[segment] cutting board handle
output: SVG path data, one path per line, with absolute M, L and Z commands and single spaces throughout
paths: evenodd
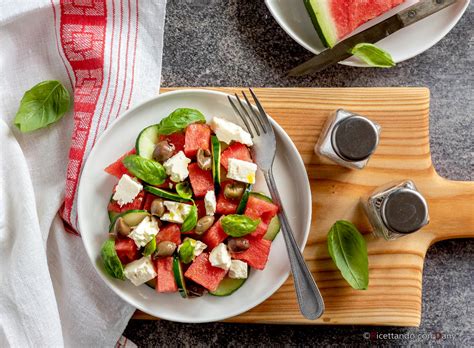
M 428 193 L 427 197 L 429 208 L 430 224 L 425 228 L 433 233 L 433 237 L 431 244 L 442 240 L 458 238 L 474 238 L 474 182 L 460 181 L 453 181 L 442 178 L 437 174 L 433 176 L 432 187 L 425 188 Z

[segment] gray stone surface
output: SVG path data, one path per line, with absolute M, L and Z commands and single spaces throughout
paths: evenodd
M 168 0 L 162 80 L 162 86 L 251 86 L 328 87 L 369 86 L 428 86 L 431 90 L 431 142 L 434 164 L 439 173 L 447 178 L 461 180 L 473 180 L 474 172 L 473 122 L 474 102 L 473 46 L 474 14 L 472 3 L 457 26 L 435 46 L 424 53 L 389 70 L 364 69 L 336 66 L 311 77 L 297 78 L 285 77 L 286 70 L 312 56 L 289 38 L 272 18 L 261 0 Z M 455 240 L 437 243 L 427 253 L 423 281 L 423 312 L 421 328 L 300 326 L 247 325 L 217 323 L 190 325 L 161 321 L 131 321 L 124 334 L 141 346 L 196 346 L 219 345 L 229 346 L 310 345 L 362 345 L 366 344 L 474 346 L 473 272 L 474 240 Z M 364 338 L 365 332 L 384 334 L 415 335 L 411 337 L 371 340 Z M 439 334 L 452 335 L 448 338 L 436 339 Z

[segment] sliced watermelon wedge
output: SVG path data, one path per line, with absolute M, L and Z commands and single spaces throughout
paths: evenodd
M 278 206 L 272 203 L 258 197 L 258 195 L 253 195 L 251 194 L 248 200 L 246 208 L 244 214 L 245 215 L 253 219 L 261 219 L 261 221 L 257 227 L 257 229 L 250 235 L 257 238 L 262 238 L 267 231 L 269 223 L 278 212 Z
M 177 285 L 175 279 L 173 271 L 173 257 L 169 257 L 161 258 L 156 259 L 156 270 L 157 272 L 156 291 L 160 293 L 173 292 L 178 291 Z
M 212 250 L 214 248 L 220 243 L 224 241 L 228 236 L 224 231 L 221 225 L 220 219 L 216 222 L 215 222 L 213 226 L 207 231 L 205 233 L 202 238 L 202 242 L 203 242 L 208 246 L 208 250 Z
M 122 175 L 127 174 L 131 176 L 134 176 L 130 174 L 125 166 L 122 162 L 122 161 L 126 156 L 131 155 L 136 153 L 136 152 L 135 148 L 130 151 L 126 153 L 123 155 L 113 163 L 108 166 L 104 169 L 104 171 L 111 175 L 112 175 L 120 179 Z
M 197 257 L 185 273 L 184 276 L 189 279 L 201 285 L 210 291 L 215 291 L 218 287 L 220 282 L 224 279 L 226 272 L 224 269 L 219 268 L 212 266 L 209 260 L 209 253 L 203 253 Z
M 259 238 L 255 238 L 251 236 L 245 238 L 249 241 L 249 247 L 246 251 L 239 253 L 231 253 L 232 258 L 243 261 L 247 263 L 252 267 L 259 270 L 263 270 L 266 265 L 270 251 L 271 245 L 271 241 Z
M 406 0 L 304 0 L 305 5 L 315 28 L 323 44 L 327 47 L 332 47 L 340 40 L 351 33 L 360 26 L 366 22 L 392 9 Z
M 176 245 L 180 245 L 181 243 L 181 236 L 180 227 L 176 224 L 168 224 L 167 226 L 163 227 L 161 227 L 157 235 L 156 236 L 156 240 L 157 244 L 163 241 L 169 241 L 175 243 Z

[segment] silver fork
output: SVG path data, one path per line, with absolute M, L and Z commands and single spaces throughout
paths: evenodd
M 238 104 L 238 107 L 233 99 L 228 95 L 228 99 L 234 110 L 242 120 L 252 137 L 255 144 L 252 148 L 253 157 L 264 176 L 268 186 L 273 202 L 277 204 L 280 209 L 278 215 L 280 219 L 284 238 L 286 245 L 294 281 L 297 296 L 301 313 L 308 319 L 313 320 L 320 317 L 324 311 L 324 303 L 319 290 L 307 266 L 295 240 L 294 235 L 282 205 L 279 193 L 273 176 L 272 169 L 276 151 L 276 141 L 274 131 L 266 113 L 254 92 L 250 88 L 249 90 L 258 109 L 258 113 L 252 107 L 245 93 L 241 92 L 245 101 L 244 103 L 235 93 L 235 98 Z

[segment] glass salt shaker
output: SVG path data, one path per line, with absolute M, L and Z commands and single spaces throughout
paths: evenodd
M 367 163 L 370 157 L 378 145 L 381 128 L 378 124 L 362 116 L 339 108 L 326 122 L 318 142 L 315 147 L 315 152 L 330 159 L 340 165 L 351 168 L 362 169 Z
M 391 240 L 413 233 L 429 223 L 428 207 L 425 199 L 417 189 L 414 183 L 410 180 L 406 180 L 401 182 L 391 183 L 378 188 L 366 197 L 362 198 L 362 203 L 376 236 Z

